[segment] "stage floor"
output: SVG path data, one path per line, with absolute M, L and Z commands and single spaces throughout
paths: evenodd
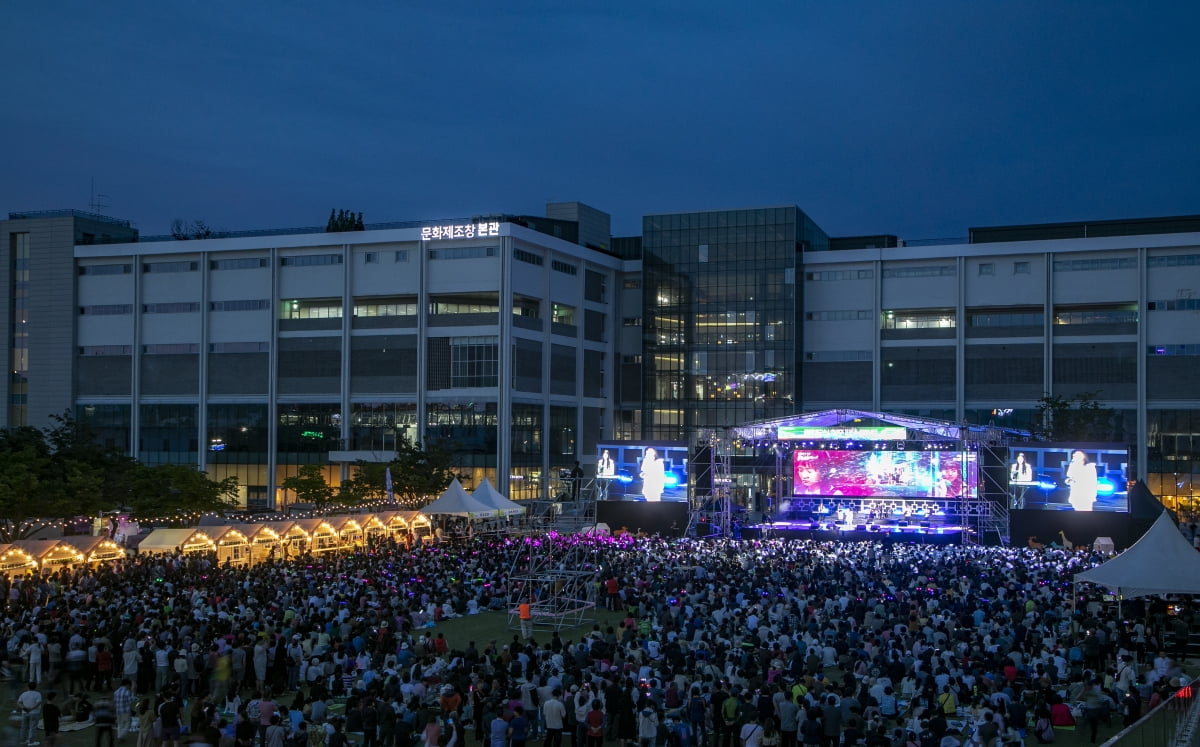
M 952 524 L 935 524 L 925 527 L 919 525 L 880 525 L 876 531 L 870 528 L 860 529 L 861 524 L 822 522 L 815 525 L 811 522 L 777 521 L 744 527 L 742 531 L 743 538 L 751 539 L 770 537 L 789 539 L 811 539 L 819 541 L 872 541 L 888 543 L 953 544 L 963 541 L 963 533 L 969 530 L 964 526 Z

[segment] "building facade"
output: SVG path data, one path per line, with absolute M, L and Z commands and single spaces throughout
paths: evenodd
M 642 416 L 643 438 L 690 441 L 705 429 L 795 413 L 800 402 L 800 356 L 802 349 L 802 285 L 796 280 L 804 252 L 828 250 L 828 236 L 797 207 L 789 207 L 652 215 L 643 219 L 642 254 L 643 409 Z
M 119 234 L 94 245 L 56 225 L 56 301 L 38 284 L 29 303 L 28 330 L 9 307 L 9 357 L 24 361 L 19 343 L 28 338 L 28 412 L 16 410 L 16 383 L 10 383 L 8 425 L 45 423 L 50 414 L 73 408 L 108 444 L 127 451 L 145 464 L 194 464 L 216 479 L 236 476 L 246 505 L 270 508 L 286 501 L 278 486 L 304 464 L 320 464 L 335 486 L 356 459 L 387 460 L 401 439 L 453 448 L 457 467 L 475 484 L 486 477 L 516 498 L 544 497 L 552 490 L 550 477 L 590 451 L 612 421 L 619 258 L 503 219 L 494 218 L 381 230 L 119 243 Z M 39 283 L 39 226 L 17 216 L 7 222 L 10 271 L 30 272 L 30 283 Z M 41 307 L 53 305 L 56 316 L 37 328 Z M 553 220 L 556 231 L 570 222 Z
M 76 316 L 76 269 L 74 256 L 75 246 L 118 240 L 136 240 L 138 233 L 127 221 L 71 210 L 10 214 L 9 220 L 0 221 L 0 286 L 6 290 L 6 302 L 0 305 L 0 329 L 4 330 L 10 374 L 0 382 L 0 427 L 45 426 L 55 417 L 73 409 L 74 332 Z
M 1189 507 L 1200 475 L 1200 220 L 1167 220 L 975 229 L 970 243 L 805 253 L 803 271 L 804 327 L 803 410 L 855 407 L 1026 429 L 1034 422 L 1038 400 L 1047 394 L 1069 399 L 1088 394 L 1117 415 L 1101 440 L 1132 444 L 1137 474 L 1168 504 Z

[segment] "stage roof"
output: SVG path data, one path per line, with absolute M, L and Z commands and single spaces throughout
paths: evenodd
M 988 425 L 980 426 L 895 413 L 866 411 L 851 409 L 832 409 L 748 423 L 731 429 L 732 436 L 750 439 L 775 439 L 779 427 L 812 427 L 852 429 L 870 427 L 905 427 L 910 433 L 909 438 L 921 440 L 942 439 L 1002 442 L 1009 439 L 1027 439 L 1031 436 L 1028 432 Z

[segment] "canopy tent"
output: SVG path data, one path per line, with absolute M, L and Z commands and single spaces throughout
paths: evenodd
M 126 558 L 126 551 L 116 542 L 104 537 L 85 535 L 72 535 L 64 537 L 62 541 L 76 547 L 84 556 L 84 561 L 93 565 L 104 562 L 110 562 Z
M 1074 583 L 1089 582 L 1111 589 L 1121 597 L 1128 598 L 1160 594 L 1200 594 L 1200 554 L 1179 531 L 1168 511 L 1164 510 L 1143 537 L 1122 553 L 1095 568 L 1074 575 Z
M 59 539 L 25 539 L 15 541 L 13 545 L 24 550 L 37 561 L 38 567 L 45 571 L 52 571 L 77 565 L 85 562 L 84 554 L 76 547 Z
M 138 543 L 138 554 L 173 554 L 177 549 L 182 551 L 185 555 L 189 554 L 215 551 L 216 547 L 214 542 L 205 531 L 192 528 L 159 528 L 152 531 Z
M 485 476 L 477 489 L 471 495 L 484 504 L 494 509 L 494 515 L 501 516 L 522 515 L 526 512 L 524 507 L 499 493 Z
M 359 522 L 362 528 L 363 540 L 366 545 L 373 545 L 387 535 L 387 530 L 386 521 L 391 518 L 388 514 L 367 514 L 359 517 Z
M 0 574 L 12 576 L 18 576 L 37 570 L 37 560 L 25 550 L 10 544 L 0 544 Z
M 427 515 L 441 515 L 473 518 L 484 518 L 495 515 L 495 510 L 474 497 L 465 490 L 456 477 L 447 489 L 440 497 L 423 508 L 421 512 Z

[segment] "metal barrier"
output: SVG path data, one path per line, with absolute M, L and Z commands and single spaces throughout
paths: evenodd
M 1200 747 L 1200 700 L 1197 696 L 1200 685 L 1200 677 L 1181 688 L 1173 695 L 1133 724 L 1103 743 L 1102 747 L 1113 745 L 1124 747 Z

